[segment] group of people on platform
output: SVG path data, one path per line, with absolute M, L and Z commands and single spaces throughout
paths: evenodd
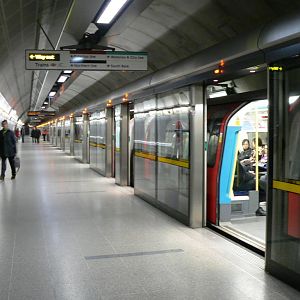
M 39 141 L 42 134 L 43 140 L 44 141 L 46 141 L 48 137 L 48 130 L 44 128 L 42 131 L 36 127 L 34 127 L 31 132 L 32 142 L 35 143 L 39 143 Z
M 258 158 L 259 182 L 260 198 L 260 202 L 265 201 L 267 178 L 267 172 L 268 150 L 267 145 L 263 145 L 261 138 L 257 138 L 257 144 L 255 137 L 252 141 L 252 149 L 250 146 L 250 142 L 247 138 L 242 141 L 242 146 L 243 150 L 239 152 L 238 157 L 238 180 L 237 189 L 240 191 L 248 191 L 256 189 L 256 151 L 257 146 Z M 261 216 L 265 216 L 266 214 L 265 210 L 260 206 L 256 212 L 256 215 Z
M 40 128 L 39 130 L 37 127 L 34 127 L 31 132 L 31 136 L 33 144 L 34 143 L 39 143 L 40 138 L 41 134 Z

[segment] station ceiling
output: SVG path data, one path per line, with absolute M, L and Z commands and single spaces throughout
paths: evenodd
M 149 68 L 147 72 L 115 72 L 89 71 L 79 72 L 71 78 L 61 96 L 57 98 L 54 104 L 62 113 L 85 105 L 92 101 L 139 78 L 156 71 L 177 61 L 190 56 L 204 49 L 253 29 L 285 14 L 300 9 L 300 0 L 213 0 L 133 0 L 128 7 L 98 44 L 111 46 L 121 50 L 136 51 L 147 51 L 149 55 Z M 86 0 L 73 1 L 69 0 L 0 0 L 0 68 L 0 91 L 20 117 L 25 121 L 27 110 L 39 110 L 61 72 L 55 71 L 25 71 L 24 49 L 52 49 L 50 45 L 42 31 L 41 27 L 46 31 L 52 43 L 56 49 L 65 45 L 77 44 L 96 15 L 104 0 L 88 0 L 88 6 Z

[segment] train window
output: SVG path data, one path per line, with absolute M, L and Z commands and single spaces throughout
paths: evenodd
M 212 168 L 215 164 L 217 151 L 219 141 L 221 122 L 222 124 L 222 119 L 220 118 L 218 119 L 211 119 L 208 123 L 208 141 L 207 160 L 207 166 Z

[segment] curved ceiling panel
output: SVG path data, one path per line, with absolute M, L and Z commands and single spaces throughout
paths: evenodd
M 91 102 L 113 90 L 123 86 L 154 71 L 158 70 L 175 62 L 190 56 L 202 50 L 242 33 L 247 32 L 285 13 L 292 11 L 296 8 L 300 8 L 300 2 L 296 0 L 256 0 L 250 1 L 242 0 L 192 0 L 183 2 L 182 0 L 152 0 L 147 7 L 133 18 L 129 7 L 110 30 L 100 44 L 105 43 L 118 49 L 134 51 L 149 51 L 149 70 L 145 72 L 129 72 L 125 73 L 119 72 L 95 72 L 95 76 L 90 72 L 91 76 L 98 79 L 102 86 L 93 82 L 87 82 L 84 78 L 86 71 L 82 73 L 69 87 L 79 85 L 82 92 L 85 96 L 85 104 Z M 73 98 L 64 97 L 64 102 L 68 99 L 69 103 L 63 104 L 60 109 L 62 113 L 75 106 L 77 95 Z M 126 21 L 127 15 L 131 22 Z M 87 88 L 83 91 L 83 86 Z

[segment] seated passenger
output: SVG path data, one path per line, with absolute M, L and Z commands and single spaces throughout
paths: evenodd
M 243 164 L 241 165 L 247 165 L 251 164 L 252 150 L 250 147 L 250 143 L 248 139 L 244 139 L 242 142 L 243 151 L 240 152 L 238 156 L 238 160 Z
M 258 160 L 260 160 L 263 154 L 263 145 L 262 141 L 260 137 L 258 137 Z M 252 156 L 253 160 L 255 160 L 256 154 L 256 138 L 253 138 L 252 143 Z
M 238 188 L 240 191 L 246 191 L 255 190 L 255 175 L 251 170 L 251 164 L 244 165 L 246 164 L 243 163 L 244 159 L 243 161 L 239 161 L 238 170 L 238 177 L 239 181 Z
M 262 152 L 262 156 L 260 160 L 260 162 L 266 164 L 268 160 L 268 147 L 269 146 L 265 145 L 264 144 Z

